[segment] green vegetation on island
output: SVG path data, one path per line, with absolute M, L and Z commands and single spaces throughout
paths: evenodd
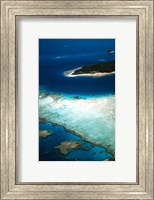
M 84 74 L 88 74 L 103 73 L 111 73 L 115 71 L 115 61 L 110 61 L 108 62 L 97 62 L 97 63 L 86 66 L 84 66 L 80 68 L 75 70 L 72 74 L 73 75 Z

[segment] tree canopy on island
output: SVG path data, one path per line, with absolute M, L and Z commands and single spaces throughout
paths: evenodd
M 72 75 L 83 74 L 87 74 L 91 73 L 89 74 L 98 73 L 110 73 L 115 71 L 115 61 L 110 61 L 108 62 L 98 62 L 94 64 L 86 66 L 83 66 L 79 69 L 75 70 L 72 74 Z

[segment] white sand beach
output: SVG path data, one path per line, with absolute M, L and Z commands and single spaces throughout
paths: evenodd
M 91 73 L 81 74 L 73 75 L 74 71 L 76 71 L 76 70 L 81 68 L 77 68 L 77 69 L 66 71 L 64 73 L 65 76 L 70 77 L 84 76 L 95 77 L 99 77 L 111 74 L 116 73 L 114 72 L 108 73 L 104 72 L 104 73 L 99 72 L 95 73 Z

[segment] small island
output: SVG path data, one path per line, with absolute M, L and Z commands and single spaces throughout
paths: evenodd
M 79 68 L 67 71 L 64 72 L 65 76 L 69 76 L 67 77 L 74 76 L 97 76 L 95 77 L 100 76 L 102 76 L 116 72 L 115 71 L 115 61 L 110 61 L 108 62 L 97 62 L 97 63 L 86 66 L 83 66 Z

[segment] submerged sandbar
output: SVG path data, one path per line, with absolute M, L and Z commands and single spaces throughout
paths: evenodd
M 98 98 L 77 99 L 71 98 L 66 97 L 61 95 L 50 94 L 48 95 L 40 95 L 39 102 L 39 110 L 40 118 L 44 118 L 48 121 L 51 121 L 52 123 L 56 123 L 62 126 L 76 134 L 80 136 L 84 139 L 90 142 L 103 147 L 110 153 L 114 156 L 115 152 L 115 95 L 110 96 L 106 96 Z

